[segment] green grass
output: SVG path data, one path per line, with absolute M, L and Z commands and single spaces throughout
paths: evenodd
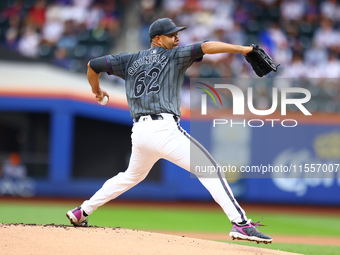
M 195 232 L 205 232 L 226 233 L 226 238 L 231 226 L 229 221 L 222 211 L 191 209 L 147 208 L 105 205 L 99 209 L 89 217 L 89 224 L 106 227 L 119 227 L 132 229 L 147 230 Z M 263 216 L 263 224 L 269 225 L 265 228 L 265 233 L 271 235 L 279 234 L 286 235 L 312 235 L 340 237 L 339 224 L 339 218 L 334 216 L 310 215 L 302 215 L 271 213 L 254 213 L 250 211 L 246 214 L 254 221 L 258 221 Z M 0 223 L 21 223 L 48 224 L 52 223 L 57 224 L 70 224 L 64 214 L 73 207 L 69 205 L 28 203 L 22 204 L 0 202 Z M 259 245 L 248 242 L 231 242 L 238 244 L 294 252 L 299 253 L 316 255 L 320 254 L 327 255 L 339 254 L 340 249 L 339 246 L 327 246 L 296 244 L 285 244 L 275 243 L 268 245 Z
M 107 208 L 102 208 L 91 216 L 91 223 L 102 226 L 119 226 L 125 228 L 160 230 L 196 231 L 205 232 L 225 232 L 229 231 L 231 226 L 229 221 L 223 212 L 171 209 L 172 210 L 158 209 L 144 209 L 132 210 L 129 208 L 119 208 L 115 209 Z M 334 228 L 334 222 L 339 222 L 339 218 L 329 216 L 321 218 L 320 216 L 271 214 L 258 214 L 249 212 L 247 216 L 255 221 L 260 220 L 263 215 L 263 223 L 267 225 L 266 232 L 270 234 L 280 234 L 309 235 L 340 236 L 340 232 L 338 228 Z
M 222 211 L 212 211 L 208 210 L 145 208 L 103 206 L 89 217 L 89 224 L 106 227 L 118 227 L 135 229 L 154 230 L 184 231 L 201 232 L 228 232 L 231 226 L 229 221 Z M 273 214 L 248 212 L 248 217 L 255 221 L 259 220 L 263 216 L 263 224 L 268 225 L 265 229 L 267 234 L 298 235 L 340 236 L 339 226 L 339 218 L 334 216 L 323 217 L 316 215 Z M 4 223 L 8 223 L 65 224 L 69 223 L 65 215 L 70 206 L 56 205 L 51 204 L 47 205 L 35 204 L 16 204 L 12 203 L 8 204 L 0 203 L 0 222 Z M 333 227 L 336 222 L 339 227 Z

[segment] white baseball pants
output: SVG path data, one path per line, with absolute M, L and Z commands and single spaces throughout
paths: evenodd
M 81 206 L 85 212 L 89 215 L 100 206 L 117 197 L 143 180 L 148 174 L 153 165 L 161 158 L 168 160 L 190 172 L 190 164 L 195 165 L 215 165 L 217 164 L 204 147 L 186 133 L 174 119 L 172 114 L 161 114 L 164 120 L 152 120 L 150 116 L 144 116 L 132 127 L 132 152 L 128 168 L 125 172 L 121 172 L 115 176 L 107 180 L 104 184 L 90 199 L 85 201 Z M 225 178 L 218 171 L 207 175 L 196 174 L 200 181 L 210 193 L 214 199 L 222 208 L 231 222 L 241 222 L 247 219 L 244 211 L 239 205 L 235 199 L 231 190 Z

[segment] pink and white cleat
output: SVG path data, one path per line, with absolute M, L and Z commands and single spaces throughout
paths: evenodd
M 75 226 L 87 227 L 88 225 L 88 223 L 86 219 L 88 215 L 84 212 L 80 206 L 72 210 L 68 211 L 66 215 L 72 224 Z
M 255 223 L 253 223 L 250 218 L 246 223 L 242 224 L 239 224 L 233 223 L 233 226 L 229 235 L 233 240 L 235 239 L 240 240 L 253 241 L 259 243 L 266 243 L 264 244 L 272 243 L 272 238 L 260 232 L 256 227 L 259 226 L 266 226 L 264 225 L 260 225 L 259 222 Z

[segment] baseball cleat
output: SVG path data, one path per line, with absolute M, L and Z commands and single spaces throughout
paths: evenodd
M 240 240 L 251 241 L 259 243 L 266 243 L 264 244 L 272 243 L 272 238 L 260 232 L 256 227 L 259 226 L 266 226 L 264 225 L 260 225 L 259 222 L 253 223 L 250 218 L 245 224 L 239 224 L 233 223 L 233 226 L 229 235 L 232 239 L 233 240 Z
M 70 220 L 71 224 L 72 224 L 75 226 L 87 227 L 88 225 L 88 223 L 86 219 L 87 217 L 86 213 L 84 212 L 80 206 L 72 210 L 68 211 L 66 215 L 69 220 Z

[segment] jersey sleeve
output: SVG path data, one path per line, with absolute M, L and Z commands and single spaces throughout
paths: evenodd
M 201 46 L 202 43 L 198 43 L 194 44 L 183 46 L 176 48 L 175 49 L 174 59 L 175 59 L 178 69 L 183 69 L 185 70 L 191 66 L 194 62 L 198 62 L 202 61 L 204 53 L 203 52 Z
M 202 46 L 201 48 L 202 43 L 197 43 L 192 45 L 192 56 L 195 62 L 201 62 L 203 60 L 203 56 L 204 54 L 202 50 Z
M 121 53 L 119 54 L 113 55 L 109 55 L 105 56 L 107 62 L 108 68 L 108 72 L 106 72 L 110 75 L 114 75 L 119 77 L 125 79 L 126 75 L 127 67 L 132 55 L 134 54 L 130 53 Z

